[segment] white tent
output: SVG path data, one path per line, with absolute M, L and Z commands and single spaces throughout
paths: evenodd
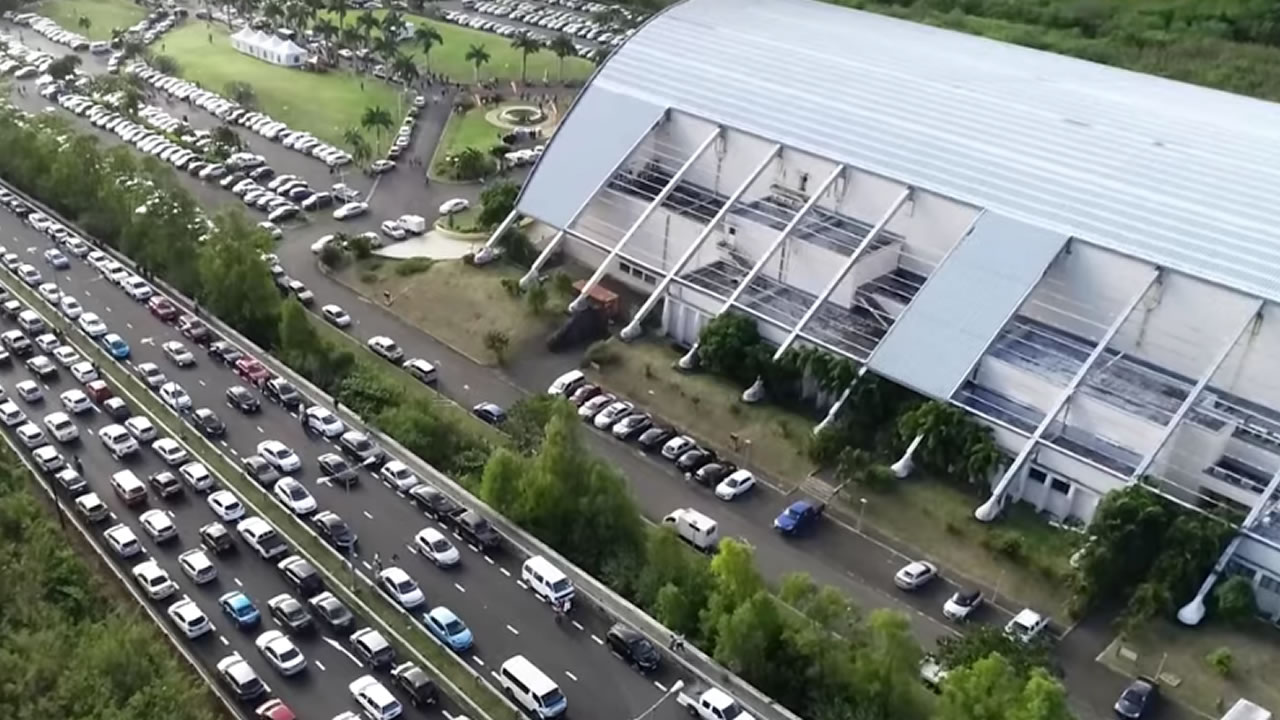
M 274 64 L 290 67 L 297 67 L 303 65 L 309 57 L 305 49 L 293 42 L 271 34 L 245 27 L 231 36 L 231 44 L 237 50 L 243 53 Z

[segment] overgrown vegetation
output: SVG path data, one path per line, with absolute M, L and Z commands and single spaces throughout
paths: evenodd
M 123 596 L 123 590 L 98 576 L 68 539 L 69 527 L 62 529 L 35 495 L 30 474 L 7 449 L 0 449 L 0 575 L 5 579 L 0 585 L 0 652 L 0 706 L 13 718 L 75 718 L 89 720 L 174 717 L 202 720 L 227 717 L 225 711 L 195 673 L 168 646 L 159 629 Z

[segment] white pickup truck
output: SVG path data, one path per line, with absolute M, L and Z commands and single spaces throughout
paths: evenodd
M 686 709 L 690 715 L 705 720 L 754 720 L 730 695 L 716 688 L 710 688 L 693 697 L 682 692 L 677 695 L 677 703 Z

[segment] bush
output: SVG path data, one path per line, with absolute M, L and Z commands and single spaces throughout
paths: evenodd
M 366 271 L 360 274 L 359 278 L 362 283 L 372 285 L 379 282 L 379 276 L 376 272 Z
M 1232 652 L 1227 647 L 1219 647 L 1206 655 L 1205 660 L 1211 669 L 1221 677 L 1227 677 L 1233 669 L 1234 659 Z
M 507 351 L 509 350 L 510 340 L 509 336 L 503 332 L 494 330 L 486 333 L 483 339 L 484 347 L 492 353 L 496 362 L 500 365 L 505 363 Z
M 334 243 L 327 243 L 321 250 L 319 257 L 321 264 L 326 267 L 332 269 L 338 269 L 345 263 L 347 256 L 345 251 Z
M 584 364 L 593 364 L 599 367 L 608 367 L 620 363 L 622 358 L 611 338 L 594 342 L 587 349 L 584 355 Z
M 549 299 L 547 290 L 541 283 L 534 283 L 526 293 L 526 303 L 530 311 L 535 315 L 541 315 L 546 312 Z
M 1025 542 L 1023 537 L 1013 532 L 1001 530 L 995 530 L 984 537 L 982 541 L 983 545 L 993 552 L 1009 559 L 1019 561 L 1025 559 Z
M 411 258 L 396 264 L 394 272 L 397 276 L 406 277 L 425 272 L 431 268 L 435 261 L 430 258 Z
M 520 286 L 518 280 L 514 278 L 503 278 L 499 281 L 501 286 L 511 298 L 518 298 L 523 294 L 523 290 Z
M 365 260 L 371 257 L 373 253 L 373 247 L 369 238 L 362 234 L 351 237 L 348 243 L 349 250 L 357 260 Z
M 1215 616 L 1227 623 L 1234 625 L 1242 625 L 1253 619 L 1257 611 L 1256 599 L 1252 583 L 1245 577 L 1238 575 L 1233 575 L 1216 587 L 1213 594 L 1216 606 Z

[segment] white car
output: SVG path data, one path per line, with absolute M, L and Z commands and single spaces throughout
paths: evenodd
M 77 322 L 82 331 L 91 338 L 97 338 L 106 334 L 108 330 L 106 325 L 96 313 L 83 313 L 79 318 Z
M 402 715 L 403 707 L 393 694 L 375 678 L 370 675 L 364 675 L 351 682 L 348 687 L 357 704 L 364 710 L 364 716 L 376 720 L 394 720 Z M 352 713 L 353 718 L 357 717 Z
M 1004 629 L 1005 633 L 1014 639 L 1024 643 L 1031 643 L 1048 625 L 1050 619 L 1030 609 L 1024 608 L 1015 615 L 1006 625 Z
M 11 400 L 4 400 L 0 405 L 0 419 L 6 427 L 12 427 L 27 420 L 25 414 L 16 403 Z
M 151 446 L 152 450 L 168 465 L 172 467 L 187 462 L 188 456 L 186 451 L 176 440 L 166 437 L 155 441 Z
M 367 203 L 361 202 L 350 202 L 343 205 L 334 211 L 332 215 L 335 220 L 343 220 L 356 217 L 367 212 L 369 207 Z
M 166 612 L 174 623 L 188 639 L 195 639 L 211 631 L 213 627 L 204 613 L 194 601 L 185 597 L 173 603 Z
M 195 357 L 180 341 L 168 341 L 162 344 L 162 349 L 165 355 L 175 364 L 180 367 L 187 367 L 195 365 Z
M 947 599 L 943 607 L 943 615 L 952 621 L 963 621 L 968 619 L 981 605 L 983 601 L 983 596 L 981 591 L 974 589 L 959 589 Z
M 301 459 L 287 446 L 278 440 L 267 440 L 259 443 L 257 447 L 257 454 L 282 473 L 290 473 L 301 469 Z
M 210 494 L 207 499 L 208 504 L 218 518 L 225 522 L 233 522 L 242 519 L 245 515 L 245 510 L 243 505 L 234 494 L 226 490 L 219 490 Z
M 138 442 L 124 426 L 117 424 L 112 424 L 99 429 L 98 436 L 103 444 L 117 460 L 133 454 L 139 450 Z
M 101 379 L 96 367 L 91 362 L 82 360 L 73 364 L 69 367 L 69 371 L 76 380 L 82 384 L 86 384 Z
M 157 431 L 154 425 L 146 416 L 135 415 L 125 420 L 123 424 L 126 430 L 140 443 L 153 441 L 157 436 Z
M 39 285 L 42 281 L 42 277 L 38 270 L 29 264 L 20 264 L 16 271 L 17 275 L 22 279 L 24 283 L 33 288 Z
M 89 492 L 77 497 L 74 503 L 78 512 L 90 523 L 100 522 L 109 516 L 109 509 L 97 494 L 93 492 Z
M 159 509 L 153 509 L 140 514 L 139 520 L 144 530 L 156 543 L 162 543 L 177 537 L 177 529 L 169 515 L 166 511 Z
M 15 392 L 20 398 L 29 403 L 34 403 L 43 400 L 43 394 L 41 390 L 40 385 L 33 380 L 23 380 L 15 384 L 14 388 Z
M 350 316 L 339 305 L 329 304 L 321 307 L 321 313 L 325 320 L 336 327 L 345 328 L 351 325 L 352 321 Z
M 305 427 L 308 431 L 314 432 L 326 438 L 335 438 L 340 436 L 347 430 L 341 420 L 333 413 L 327 409 L 318 405 L 307 408 L 304 414 L 303 420 Z
M 275 223 L 268 221 L 258 222 L 258 227 L 264 231 L 272 240 L 278 240 L 282 238 L 283 232 Z
M 417 583 L 403 570 L 398 567 L 392 566 L 384 569 L 377 574 L 380 587 L 403 608 L 407 610 L 415 609 L 425 603 L 425 597 Z
M 36 464 L 42 471 L 50 473 L 65 467 L 65 460 L 54 446 L 50 445 L 42 445 L 34 450 L 32 454 L 34 460 Z
M 64 443 L 73 441 L 79 438 L 78 428 L 68 415 L 63 412 L 55 412 L 46 416 L 43 422 L 46 428 L 55 440 Z
M 754 476 L 749 470 L 739 469 L 729 475 L 717 485 L 714 492 L 719 499 L 727 501 L 732 500 L 754 488 L 756 483 Z
M 437 529 L 429 527 L 418 532 L 415 536 L 415 544 L 420 554 L 440 567 L 451 567 L 457 565 L 462 557 L 456 547 Z
M 273 493 L 276 498 L 293 512 L 298 515 L 307 515 L 317 510 L 317 503 L 309 491 L 298 481 L 290 477 L 284 477 L 277 481 L 273 489 Z
M 174 382 L 167 382 L 160 387 L 159 394 L 162 400 L 173 409 L 179 412 L 183 412 L 190 409 L 192 405 L 191 399 L 185 390 L 178 384 Z
M 634 405 L 626 401 L 616 401 L 611 403 L 594 415 L 592 422 L 595 427 L 602 430 L 608 429 L 618 421 L 630 414 L 634 409 Z
M 404 352 L 391 338 L 379 335 L 371 338 L 367 341 L 367 347 L 375 354 L 389 361 L 398 363 L 404 359 Z
M 118 524 L 104 530 L 104 537 L 118 557 L 127 558 L 141 553 L 143 549 L 136 536 L 130 528 L 123 524 Z
M 255 644 L 264 657 L 284 676 L 292 676 L 306 669 L 306 660 L 303 654 L 285 634 L 277 630 L 269 630 L 264 632 L 256 639 Z
M 40 284 L 37 288 L 37 292 L 45 301 L 51 305 L 57 305 L 61 299 L 62 294 L 57 285 L 51 282 Z
M 217 576 L 217 568 L 203 548 L 195 548 L 181 553 L 178 559 L 183 572 L 196 584 L 203 584 L 214 580 Z
M 439 215 L 446 216 L 466 211 L 470 206 L 469 200 L 463 198 L 454 198 L 443 203 L 439 208 Z
M 77 320 L 84 314 L 83 308 L 76 298 L 64 295 L 59 303 L 59 308 L 63 315 L 71 320 Z
M 913 561 L 900 569 L 894 576 L 894 584 L 899 588 L 905 590 L 915 590 L 924 586 L 937 577 L 938 573 L 937 567 L 931 563 L 923 561 Z
M 388 220 L 381 223 L 380 229 L 383 234 L 395 240 L 403 240 L 407 235 L 407 231 L 397 220 Z
M 183 465 L 179 468 L 178 473 L 189 486 L 196 492 L 202 492 L 211 489 L 214 483 L 213 477 L 207 468 L 202 464 L 198 462 L 191 462 Z
M 138 364 L 135 369 L 139 377 L 149 388 L 154 390 L 162 386 L 168 382 L 166 374 L 154 363 L 147 362 Z
M 152 600 L 162 600 L 174 594 L 178 588 L 165 570 L 157 562 L 149 560 L 140 563 L 132 568 L 132 574 L 139 585 Z
M 145 301 L 149 299 L 154 295 L 154 291 L 147 283 L 137 276 L 129 275 L 120 281 L 120 285 L 131 298 L 137 301 Z
M 395 489 L 405 493 L 421 483 L 419 479 L 402 461 L 392 460 L 384 465 L 379 471 L 379 477 Z
M 671 439 L 664 444 L 661 451 L 661 455 L 668 460 L 675 461 L 683 454 L 697 445 L 692 437 L 682 435 Z
M 66 411 L 73 414 L 79 414 L 93 409 L 93 406 L 88 396 L 82 391 L 78 389 L 73 389 L 63 392 L 60 396 L 61 403 Z
M 64 367 L 69 367 L 82 361 L 80 355 L 70 346 L 63 345 L 56 348 L 52 351 L 52 355 L 57 362 Z

